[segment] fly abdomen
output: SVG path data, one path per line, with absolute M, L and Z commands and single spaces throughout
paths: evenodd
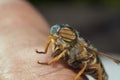
M 97 68 L 98 67 L 94 68 L 90 68 L 86 71 L 86 75 L 87 74 L 93 77 L 94 79 L 99 80 L 98 78 L 100 75 L 99 76 L 99 72 Z M 102 75 L 102 80 L 108 80 L 108 76 L 103 67 L 102 65 L 101 68 L 102 73 L 101 77 Z
M 103 70 L 102 76 L 103 80 L 108 80 L 108 76 L 106 72 L 104 71 Z

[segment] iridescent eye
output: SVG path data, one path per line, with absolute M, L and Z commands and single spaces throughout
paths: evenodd
M 76 33 L 73 31 L 68 27 L 65 27 L 61 29 L 59 33 L 59 34 L 63 39 L 63 40 L 67 42 L 71 42 L 76 39 Z
M 61 25 L 57 24 L 55 25 L 53 25 L 50 30 L 50 34 L 53 35 L 54 35 L 59 32 L 59 31 L 61 27 Z

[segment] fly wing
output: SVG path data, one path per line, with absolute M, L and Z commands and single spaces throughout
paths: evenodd
M 95 53 L 106 57 L 112 59 L 115 63 L 119 64 L 120 63 L 120 59 L 118 59 L 105 53 L 97 51 L 88 47 L 85 48 L 87 49 L 94 52 Z

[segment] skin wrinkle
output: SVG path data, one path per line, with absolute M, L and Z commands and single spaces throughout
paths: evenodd
M 48 76 L 44 75 L 45 78 L 46 76 L 46 79 L 54 80 L 58 79 L 56 80 L 60 79 L 58 80 L 72 80 L 73 79 L 75 75 L 71 70 L 67 69 L 62 69 L 62 70 L 59 71 L 59 73 L 56 72 L 48 75 Z M 68 76 L 68 78 L 64 78 L 62 79 L 60 78 L 65 76 Z M 53 79 L 54 76 L 58 76 L 60 77 L 58 77 L 54 79 Z M 53 76 L 53 77 L 49 78 L 49 76 Z M 63 72 L 65 70 L 64 74 Z M 60 76 L 58 75 L 62 75 Z M 70 73 L 72 74 L 69 74 Z
M 28 62 L 27 61 L 25 62 L 23 61 L 24 58 L 23 57 L 21 57 L 23 55 L 19 54 L 19 57 L 14 57 L 12 56 L 13 58 L 12 58 L 13 60 L 11 62 L 15 62 L 14 60 L 16 60 L 16 58 L 17 58 L 17 62 L 15 63 L 14 64 L 12 68 L 15 68 L 13 70 L 8 72 L 10 74 L 10 73 L 15 73 L 16 74 L 16 73 L 20 73 L 20 72 L 25 71 L 25 72 L 27 71 L 29 73 L 33 74 L 34 72 L 31 71 L 31 67 L 33 66 L 31 64 L 28 64 Z M 60 69 L 64 68 L 60 66 L 60 68 L 51 71 L 47 71 L 47 72 L 43 73 L 40 75 L 39 76 L 46 75 L 47 76 L 48 74 L 53 73 L 59 71 Z M 25 49 L 25 50 L 21 51 L 19 53 L 23 53 L 23 51 L 24 51 L 25 54 L 27 51 L 28 53 L 32 51 L 28 51 L 29 49 L 28 50 Z M 27 66 L 22 66 L 21 68 L 20 65 L 23 65 L 23 64 L 28 64 Z M 36 60 L 33 60 L 34 64 Z M 32 59 L 27 59 L 27 60 L 32 60 Z M 30 58 L 29 56 L 28 58 Z M 19 59 L 21 59 L 19 60 Z M 28 67 L 30 67 L 28 68 Z M 47 67 L 47 68 L 49 68 Z M 16 70 L 18 70 L 16 71 Z M 32 48 L 31 48 L 32 49 Z M 15 56 L 15 55 L 14 55 Z M 17 56 L 18 56 L 18 55 Z M 21 55 L 21 56 L 20 56 Z M 27 55 L 26 55 L 27 56 Z M 9 57 L 10 57 L 10 56 Z M 33 56 L 34 57 L 34 56 Z M 9 58 L 8 58 L 9 59 Z M 9 61 L 9 60 L 8 61 Z M 11 63 L 12 64 L 12 63 Z M 37 64 L 37 63 L 36 64 Z M 38 64 L 39 65 L 39 64 Z M 16 65 L 17 65 L 17 66 Z M 41 65 L 42 66 L 42 65 Z M 40 67 L 40 66 L 39 66 Z M 53 66 L 52 66 L 53 67 Z M 15 70 L 15 71 L 14 70 Z
M 21 73 L 22 74 L 26 74 L 24 73 L 29 74 L 31 74 L 31 77 L 33 76 L 34 78 L 31 79 L 35 79 L 35 77 L 34 76 L 36 75 L 32 75 L 34 73 L 31 73 L 29 69 L 32 68 L 30 66 L 32 65 L 28 65 L 20 66 L 21 65 L 26 64 L 26 62 L 21 59 L 19 59 L 21 60 L 17 59 L 18 61 L 15 63 L 11 63 L 13 70 L 12 68 L 12 72 L 10 68 L 9 72 L 8 70 L 7 73 L 2 73 L 3 76 L 7 75 L 5 76 L 10 75 L 16 75 L 16 76 L 20 74 Z M 16 62 L 14 60 L 16 60 L 15 58 L 11 58 L 13 59 L 12 61 L 10 60 L 7 61 L 11 62 Z M 3 70 L 7 70 L 8 68 L 8 66 L 5 66 L 7 67 Z M 16 58 L 20 58 L 22 57 L 18 57 Z M 7 59 L 9 59 L 8 57 Z M 11 78 L 13 78 L 12 76 Z M 27 80 L 29 80 L 28 78 Z M 10 64 L 10 63 L 9 62 L 9 64 Z M 27 63 L 27 64 L 28 64 L 29 63 Z M 6 64 L 5 63 L 5 65 L 6 65 Z M 16 65 L 17 65 L 17 66 L 16 67 Z M 15 71 L 14 72 L 14 70 L 15 70 Z M 24 71 L 24 72 L 23 73 L 23 71 Z M 4 79 L 3 78 L 3 80 L 4 80 Z M 37 79 L 36 78 L 36 80 L 37 80 Z
M 55 64 L 49 66 L 51 67 L 56 67 L 54 70 L 54 68 L 50 71 L 48 71 L 46 70 L 48 72 L 44 72 L 38 75 L 39 76 L 41 77 L 46 76 L 51 74 L 55 74 L 60 71 L 64 71 L 65 68 L 67 71 L 71 71 L 69 69 L 64 67 L 62 64 L 58 63 L 56 65 L 58 66 L 53 65 Z M 37 67 L 40 68 L 41 68 L 40 70 L 40 72 L 43 66 L 44 68 L 45 69 L 45 66 L 39 64 L 37 65 L 41 65 Z M 27 70 L 30 71 L 32 73 L 33 73 L 35 72 L 31 70 Z M 47 65 L 46 64 L 46 69 L 48 69 L 49 69 Z M 33 65 L 28 64 L 31 66 Z M 49 53 L 48 56 L 50 56 Z M 67 72 L 66 75 L 68 74 L 69 75 Z M 41 56 L 43 56 L 42 54 Z M 62 74 L 64 74 L 63 72 Z M 34 63 L 34 60 L 33 61 Z M 36 66 L 35 65 L 35 67 L 36 67 Z M 56 68 L 57 68 L 57 69 L 56 70 Z M 45 71 L 45 70 L 44 70 L 44 71 Z
M 0 61 L 1 64 L 0 64 L 0 68 L 1 68 L 0 76 L 1 75 L 0 78 L 3 78 L 3 77 L 8 79 L 10 77 L 12 76 L 9 74 L 9 72 L 11 70 L 11 60 L 8 58 L 7 57 L 2 57 Z M 1 79 L 1 80 L 5 80 L 5 79 Z M 7 65 L 8 63 L 9 65 Z M 6 61 L 6 60 L 8 60 Z M 6 65 L 7 65 L 7 66 Z
M 58 68 L 57 70 L 47 72 L 39 75 L 40 76 L 45 76 L 51 74 L 55 74 L 59 71 L 63 70 L 64 68 L 63 66 L 62 68 Z

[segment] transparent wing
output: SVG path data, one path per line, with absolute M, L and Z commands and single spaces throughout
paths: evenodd
M 94 50 L 88 47 L 85 48 L 87 49 L 94 52 L 95 53 L 106 57 L 112 59 L 115 63 L 119 64 L 120 63 L 120 59 L 118 59 L 105 53 Z

